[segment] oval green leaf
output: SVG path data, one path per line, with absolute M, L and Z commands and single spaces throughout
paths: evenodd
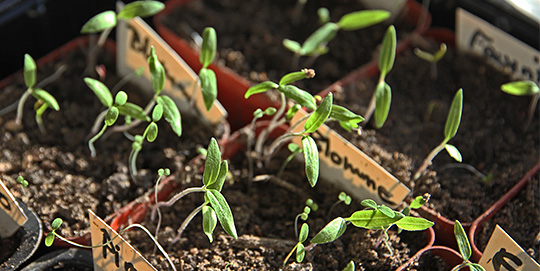
M 57 230 L 62 225 L 63 221 L 61 218 L 55 218 L 51 224 L 51 227 L 53 231 Z
M 201 89 L 206 109 L 209 110 L 212 106 L 217 98 L 217 83 L 216 76 L 213 70 L 202 68 L 199 73 L 199 77 L 201 84 Z
M 158 104 L 153 108 L 152 115 L 152 120 L 153 122 L 157 122 L 162 118 L 163 114 L 163 106 L 162 106 L 159 104 Z
M 370 229 L 374 228 L 385 227 L 389 226 L 393 224 L 404 217 L 404 215 L 400 213 L 396 213 L 395 217 L 391 218 L 384 214 L 378 210 L 363 210 L 353 213 L 350 218 L 346 218 L 346 220 L 351 222 L 354 226 L 365 228 L 370 228 Z
M 115 11 L 105 11 L 94 16 L 85 23 L 81 29 L 81 34 L 96 33 L 101 32 L 106 29 L 115 27 L 117 23 L 117 19 Z
M 140 120 L 146 121 L 150 121 L 150 118 L 145 114 L 144 109 L 137 105 L 129 102 L 127 102 L 121 106 L 117 106 L 118 109 L 120 114 L 125 116 L 129 116 Z
M 283 46 L 289 50 L 296 54 L 299 54 L 301 49 L 301 45 L 297 42 L 293 40 L 288 39 L 284 39 L 282 42 Z
M 84 80 L 86 84 L 94 93 L 98 98 L 103 105 L 109 108 L 113 105 L 113 97 L 109 89 L 101 82 L 97 80 L 92 78 L 86 77 Z
M 297 71 L 299 72 L 295 72 L 289 73 L 283 76 L 280 80 L 279 85 L 282 86 L 301 80 L 307 78 L 309 74 L 304 71 Z
M 296 250 L 296 261 L 299 263 L 301 263 L 305 257 L 305 246 L 301 243 L 297 243 Z
M 234 219 L 230 208 L 222 194 L 218 191 L 213 189 L 208 189 L 205 195 L 205 200 L 210 203 L 216 214 L 221 225 L 225 231 L 231 236 L 236 239 L 238 238 L 234 222 Z
M 116 121 L 119 115 L 119 110 L 117 107 L 113 106 L 108 110 L 104 121 L 107 126 L 113 126 Z
M 462 162 L 462 156 L 459 150 L 454 146 L 450 144 L 445 144 L 445 148 L 446 150 L 452 158 L 459 162 Z
M 135 1 L 125 5 L 118 14 L 118 18 L 124 19 L 128 20 L 136 17 L 140 17 L 142 18 L 155 15 L 164 9 L 165 5 L 158 1 L 152 1 L 148 0 L 146 1 Z
M 404 230 L 411 231 L 419 231 L 424 230 L 433 226 L 435 224 L 434 223 L 423 218 L 407 216 L 394 223 L 399 227 L 399 228 Z
M 376 106 L 374 114 L 375 123 L 377 128 L 381 128 L 384 124 L 388 116 L 390 108 L 392 95 L 390 86 L 386 82 L 382 81 L 377 85 L 376 94 L 375 92 L 376 98 Z
M 203 69 L 208 67 L 212 62 L 214 58 L 216 53 L 217 43 L 217 37 L 215 29 L 211 27 L 206 27 L 203 32 L 202 36 L 203 40 L 199 56 L 201 64 Z
M 305 242 L 306 241 L 309 234 L 309 227 L 307 223 L 303 223 L 301 227 L 301 229 L 299 235 L 298 241 L 301 243 Z
M 421 207 L 426 203 L 426 199 L 422 196 L 418 196 L 411 202 L 410 207 L 412 209 L 417 209 Z
M 370 199 L 365 199 L 361 201 L 361 205 L 367 207 L 375 209 L 379 208 L 378 207 L 377 203 L 374 200 Z
M 352 12 L 341 17 L 337 24 L 338 24 L 341 29 L 348 31 L 356 30 L 368 27 L 370 26 L 384 21 L 390 17 L 390 12 L 383 10 L 364 10 L 362 11 Z
M 153 89 L 155 93 L 159 95 L 159 93 L 163 90 L 166 78 L 165 71 L 156 54 L 155 51 L 154 47 L 152 45 L 150 55 L 148 59 L 148 63 L 151 76 Z
M 55 234 L 51 232 L 52 233 L 48 233 L 45 239 L 45 244 L 48 248 L 49 247 L 53 244 L 55 238 Z
M 471 247 L 466 233 L 460 222 L 456 220 L 454 226 L 454 232 L 460 253 L 464 261 L 467 261 L 470 257 L 472 253 Z
M 284 93 L 286 97 L 291 99 L 295 101 L 299 104 L 312 110 L 316 109 L 316 103 L 315 99 L 311 94 L 306 91 L 299 88 L 293 85 L 286 85 L 284 86 L 280 86 L 277 88 L 280 92 Z
M 46 91 L 42 89 L 35 89 L 32 91 L 32 95 L 37 99 L 44 102 L 47 106 L 52 108 L 57 111 L 61 110 L 57 101 L 51 94 Z
M 114 100 L 114 104 L 117 106 L 120 106 L 126 103 L 128 98 L 128 97 L 127 93 L 123 91 L 119 91 L 116 95 Z
M 23 72 L 25 84 L 27 88 L 31 88 L 35 86 L 36 82 L 36 68 L 37 70 L 36 64 L 34 60 L 29 54 L 25 54 L 24 57 L 24 67 Z
M 224 161 L 221 161 L 219 172 L 217 177 L 215 181 L 210 183 L 207 187 L 209 189 L 213 189 L 219 191 L 221 191 L 228 173 L 228 163 L 225 159 Z
M 539 87 L 535 82 L 528 80 L 524 81 L 517 81 L 508 83 L 501 85 L 501 90 L 509 94 L 514 95 L 521 96 L 532 95 L 536 94 L 540 92 L 540 88 Z
M 207 151 L 206 160 L 203 175 L 203 184 L 208 186 L 216 181 L 220 171 L 221 157 L 221 153 L 217 142 L 215 138 L 211 138 Z
M 445 126 L 444 133 L 446 141 L 447 141 L 454 137 L 458 130 L 460 124 L 462 112 L 463 102 L 463 92 L 460 88 L 455 95 L 452 102 L 447 118 Z
M 301 55 L 310 55 L 315 51 L 322 45 L 328 42 L 334 38 L 339 30 L 339 26 L 334 23 L 330 22 L 325 24 L 318 29 L 308 37 L 302 45 L 300 52 Z
M 388 207 L 384 205 L 382 205 L 377 208 L 377 209 L 384 214 L 390 218 L 394 218 L 396 215 L 396 214 L 393 210 Z
M 177 136 L 181 136 L 182 135 L 182 131 L 181 118 L 180 112 L 176 104 L 170 97 L 163 95 L 159 96 L 158 96 L 156 100 L 158 104 L 159 104 L 163 107 L 164 111 L 164 117 L 166 121 L 170 124 L 173 130 L 177 135 Z
M 305 171 L 308 181 L 313 188 L 318 181 L 319 169 L 319 158 L 318 149 L 314 139 L 309 136 L 304 136 L 302 139 L 302 146 L 304 155 L 305 163 Z
M 331 111 L 330 118 L 337 120 L 341 122 L 345 122 L 353 124 L 356 124 L 361 122 L 365 119 L 361 116 L 356 114 L 344 107 L 339 105 L 332 105 L 332 109 Z
M 379 67 L 381 74 L 383 78 L 389 73 L 392 68 L 394 64 L 396 49 L 396 45 L 397 41 L 395 29 L 393 25 L 388 27 L 388 28 L 383 39 L 381 50 L 379 57 Z
M 269 81 L 266 81 L 262 82 L 249 88 L 244 95 L 245 99 L 249 98 L 251 95 L 264 92 L 271 89 L 275 89 L 279 87 L 279 85 L 273 82 Z
M 208 238 L 211 244 L 213 241 L 213 232 L 216 226 L 218 221 L 217 216 L 214 210 L 209 206 L 205 205 L 202 209 L 203 223 L 203 230 L 205 234 Z
M 355 265 L 354 261 L 351 260 L 348 264 L 342 271 L 355 271 Z
M 156 123 L 155 122 L 151 122 L 147 127 L 144 133 L 145 135 L 146 133 L 146 138 L 148 142 L 154 142 L 158 135 L 158 127 Z
M 333 98 L 333 94 L 329 93 L 321 103 L 317 109 L 312 113 L 304 125 L 304 133 L 313 133 L 327 120 L 330 115 L 332 110 Z
M 319 244 L 323 244 L 335 241 L 345 232 L 346 228 L 346 221 L 341 217 L 337 217 L 329 223 L 310 240 L 311 243 Z

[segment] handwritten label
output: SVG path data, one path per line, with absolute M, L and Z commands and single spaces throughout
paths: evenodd
M 488 271 L 497 271 L 501 270 L 516 271 L 540 271 L 540 265 L 529 256 L 499 225 L 497 225 L 489 241 L 483 254 L 478 263 L 484 267 Z
M 156 269 L 137 251 L 121 236 L 119 236 L 115 231 L 93 212 L 89 210 L 90 215 L 91 233 L 91 242 L 92 246 L 98 246 L 106 243 L 114 238 L 114 240 L 107 245 L 101 247 L 93 248 L 92 250 L 94 262 L 94 271 L 111 271 L 115 270 L 132 271 L 155 271 Z
M 320 176 L 325 179 L 336 183 L 336 185 L 351 195 L 359 199 L 371 198 L 379 203 L 395 207 L 402 202 L 410 191 L 407 187 L 374 161 L 371 158 L 330 128 L 323 124 L 312 136 L 316 143 L 319 150 L 319 158 Z M 291 122 L 294 123 L 303 117 L 308 113 L 300 109 Z M 301 138 L 295 137 L 293 142 L 301 146 Z M 301 132 L 304 124 L 298 126 L 293 132 Z
M 150 91 L 152 90 L 151 77 L 147 60 L 150 54 L 151 46 L 153 46 L 157 55 L 165 70 L 166 75 L 166 79 L 163 93 L 171 97 L 179 106 L 182 112 L 196 115 L 201 114 L 203 119 L 212 124 L 215 124 L 223 120 L 227 114 L 225 110 L 217 100 L 209 111 L 206 110 L 200 87 L 197 81 L 198 76 L 169 46 L 161 37 L 140 18 L 135 18 L 128 21 L 124 20 L 119 20 L 117 28 L 117 70 L 120 76 L 125 76 L 131 74 L 136 70 L 141 67 L 145 69 L 142 77 L 134 78 L 135 82 Z M 192 94 L 196 94 L 195 102 L 196 112 L 189 106 Z
M 485 57 L 488 62 L 507 74 L 511 75 L 514 80 L 531 80 L 540 83 L 540 52 L 487 22 L 468 12 L 463 9 L 458 8 L 456 12 L 456 42 L 459 49 L 463 51 L 470 52 Z
M 0 179 L 0 237 L 5 238 L 12 236 L 27 220 L 27 218 L 23 211 L 14 197 L 8 189 Z

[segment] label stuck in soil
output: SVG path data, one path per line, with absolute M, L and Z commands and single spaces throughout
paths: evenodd
M 457 8 L 456 13 L 456 44 L 459 49 L 466 52 L 471 52 L 487 59 L 487 61 L 504 72 L 512 76 L 513 79 L 530 80 L 540 84 L 540 52 L 489 23 L 472 14 L 461 8 Z
M 94 271 L 100 271 L 125 270 L 138 271 L 157 271 L 152 265 L 121 236 L 119 236 L 115 231 L 93 212 L 89 209 L 91 229 L 91 242 L 92 246 L 96 246 L 104 244 L 112 240 L 109 244 L 102 247 L 92 249 L 94 264 Z
M 497 225 L 478 263 L 484 267 L 488 271 L 506 270 L 517 271 L 540 271 L 540 265 L 529 256 L 499 225 Z
M 317 144 L 319 152 L 319 160 L 320 176 L 326 180 L 333 182 L 341 189 L 358 199 L 363 199 L 370 198 L 374 200 L 379 204 L 383 204 L 394 207 L 401 203 L 410 192 L 408 188 L 364 153 L 333 130 L 323 124 L 318 130 L 311 135 Z M 291 123 L 294 123 L 303 117 L 308 113 L 300 109 L 293 119 Z M 294 137 L 293 142 L 301 147 L 301 137 Z M 301 132 L 303 129 L 303 124 L 299 124 L 293 132 Z M 302 154 L 297 156 L 303 158 Z
M 179 106 L 182 112 L 191 113 L 196 116 L 200 115 L 211 124 L 215 124 L 221 121 L 226 117 L 227 113 L 220 103 L 216 100 L 209 112 L 206 109 L 199 84 L 197 80 L 198 76 L 170 47 L 161 37 L 140 18 L 135 18 L 128 21 L 120 20 L 116 29 L 117 33 L 117 71 L 120 76 L 133 76 L 132 80 L 145 89 L 151 95 L 153 95 L 150 71 L 148 67 L 148 59 L 152 45 L 158 57 L 165 70 L 166 77 L 164 89 L 162 93 L 167 95 L 174 99 Z M 134 72 L 141 67 L 145 69 L 142 76 L 134 76 Z M 195 104 L 196 110 L 190 107 L 191 97 L 195 92 Z
M 12 236 L 27 220 L 27 218 L 23 211 L 14 197 L 8 189 L 0 179 L 0 238 L 6 238 Z

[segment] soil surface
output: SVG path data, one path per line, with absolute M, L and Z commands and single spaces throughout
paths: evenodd
M 87 209 L 91 209 L 102 218 L 111 214 L 151 188 L 158 169 L 168 167 L 173 172 L 181 167 L 182 162 L 196 156 L 195 148 L 206 146 L 212 136 L 219 137 L 223 132 L 222 128 L 205 126 L 193 118 L 183 115 L 184 132 L 181 138 L 177 137 L 163 119 L 158 123 L 160 131 L 157 140 L 152 143 L 145 142 L 137 161 L 140 173 L 136 181 L 132 180 L 128 171 L 128 158 L 131 148 L 131 141 L 118 132 L 95 142 L 97 153 L 96 157 L 91 157 L 88 147 L 89 134 L 95 118 L 105 109 L 83 81 L 83 73 L 86 58 L 83 50 L 78 49 L 60 61 L 38 67 L 38 83 L 63 65 L 67 65 L 67 69 L 58 79 L 43 87 L 55 97 L 60 105 L 60 112 L 48 109 L 42 117 L 47 133 L 41 133 L 36 124 L 33 108 L 34 98 L 30 97 L 24 107 L 23 129 L 14 126 L 15 112 L 0 116 L 0 176 L 16 197 L 20 197 L 28 206 L 36 211 L 44 224 L 45 232 L 50 231 L 50 222 L 58 216 L 65 221 L 59 233 L 68 237 L 81 235 L 89 229 Z M 15 102 L 25 90 L 22 75 L 18 73 L 13 84 L 3 89 L 0 95 L 0 109 Z M 120 79 L 115 76 L 114 55 L 101 55 L 98 63 L 104 63 L 107 72 L 106 77 L 101 80 L 111 89 Z M 144 97 L 136 86 L 125 85 L 121 88 L 129 94 L 128 100 L 144 107 L 150 98 Z M 31 184 L 25 189 L 16 184 L 15 180 L 20 174 Z M 129 132 L 142 134 L 144 127 L 137 127 Z M 122 123 L 124 119 L 120 118 L 118 123 Z
M 372 53 L 382 40 L 389 23 L 380 24 L 354 31 L 339 31 L 336 37 L 328 43 L 329 53 L 319 56 L 311 66 L 309 57 L 301 57 L 298 65 L 293 65 L 293 53 L 283 46 L 282 42 L 285 38 L 297 41 L 301 44 L 316 30 L 321 26 L 317 14 L 317 9 L 321 7 L 328 8 L 332 22 L 337 22 L 344 14 L 365 9 L 358 1 L 333 0 L 307 1 L 300 16 L 295 16 L 295 1 L 285 0 L 272 1 L 260 0 L 246 2 L 230 0 L 205 0 L 203 1 L 188 1 L 172 11 L 169 15 L 163 17 L 163 24 L 174 33 L 195 45 L 191 36 L 193 31 L 201 33 L 206 26 L 215 27 L 217 34 L 218 56 L 218 64 L 226 66 L 253 82 L 259 82 L 267 80 L 278 81 L 283 75 L 306 67 L 314 69 L 317 74 L 315 78 L 303 82 L 299 82 L 299 86 L 314 94 L 324 89 L 331 84 L 372 59 Z M 405 18 L 398 16 L 396 23 L 399 40 L 411 32 L 414 27 L 404 22 Z

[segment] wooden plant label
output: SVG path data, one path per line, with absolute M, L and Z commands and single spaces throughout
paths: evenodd
M 225 118 L 227 114 L 225 110 L 217 100 L 209 112 L 206 109 L 198 81 L 197 80 L 198 76 L 170 47 L 161 37 L 140 18 L 135 18 L 128 21 L 122 20 L 118 20 L 117 33 L 117 71 L 120 76 L 125 76 L 142 67 L 144 70 L 143 76 L 132 79 L 153 95 L 151 77 L 147 61 L 150 54 L 151 46 L 153 46 L 157 55 L 165 70 L 166 75 L 166 79 L 163 93 L 171 97 L 180 107 L 182 113 L 198 114 L 188 105 L 194 92 L 196 96 L 195 106 L 198 112 L 202 115 L 203 119 L 212 124 L 216 124 Z
M 6 238 L 12 236 L 27 220 L 27 218 L 23 211 L 14 197 L 8 189 L 0 179 L 0 238 Z
M 384 204 L 393 207 L 399 205 L 410 192 L 408 188 L 374 161 L 367 155 L 327 126 L 323 124 L 312 136 L 317 144 L 319 151 L 320 176 L 329 181 L 335 182 L 338 187 L 358 199 L 362 199 L 371 198 L 380 204 Z M 303 117 L 308 113 L 303 110 L 299 110 L 291 122 L 294 123 Z M 304 129 L 302 123 L 295 128 L 294 132 L 300 132 Z M 301 146 L 301 138 L 294 137 L 293 143 Z M 298 157 L 304 158 L 300 154 Z
M 539 84 L 540 82 L 540 52 L 516 38 L 463 9 L 459 8 L 456 11 L 456 43 L 459 49 L 466 52 L 470 52 L 485 57 L 488 62 L 511 76 L 516 80 L 531 80 Z
M 118 236 L 112 242 L 105 246 L 92 249 L 94 264 L 94 271 L 112 271 L 119 270 L 142 271 L 157 271 L 152 265 L 121 236 L 119 236 L 115 231 L 93 212 L 89 209 L 91 229 L 91 242 L 92 246 L 97 246 L 106 243 L 116 236 Z
M 540 271 L 540 265 L 527 254 L 503 229 L 498 225 L 497 225 L 489 241 L 483 254 L 478 263 L 484 267 L 488 271 L 497 271 L 501 270 L 516 271 Z

